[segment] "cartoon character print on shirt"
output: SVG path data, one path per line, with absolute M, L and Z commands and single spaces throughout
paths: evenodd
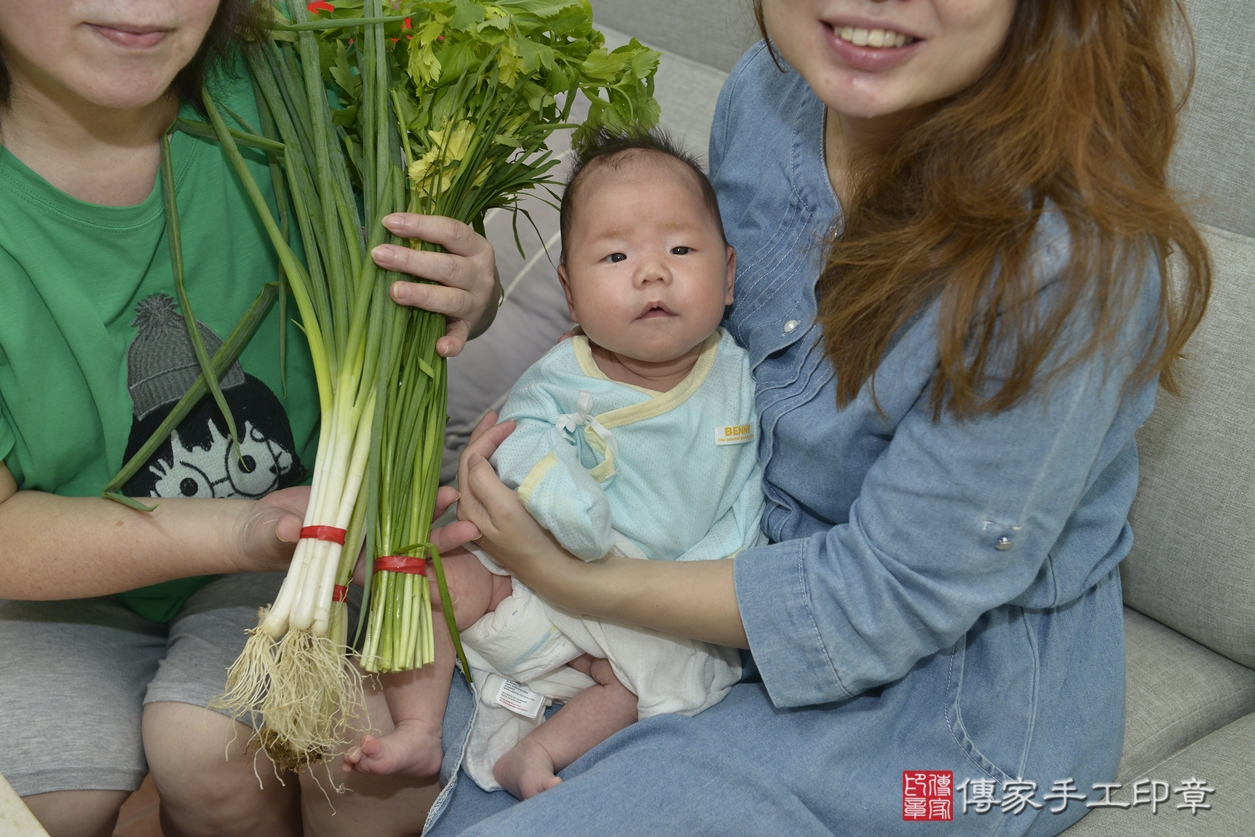
M 122 489 L 128 497 L 255 498 L 299 482 L 306 472 L 297 455 L 288 418 L 278 398 L 262 381 L 244 372 L 237 360 L 219 383 L 237 425 L 241 456 L 234 452 L 225 420 L 211 395 L 205 396 L 152 455 L 145 466 Z M 133 422 L 125 456 L 129 460 L 151 436 L 201 372 L 182 317 L 172 297 L 155 293 L 140 302 L 133 325 L 138 331 L 128 351 L 128 387 L 133 401 Z M 223 341 L 203 323 L 197 324 L 210 356 Z

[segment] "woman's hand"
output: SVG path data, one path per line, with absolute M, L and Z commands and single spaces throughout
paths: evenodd
M 240 571 L 279 571 L 287 569 L 299 538 L 311 490 L 307 485 L 274 491 L 242 510 L 238 535 Z
M 496 416 L 490 413 L 478 425 L 459 463 L 459 518 L 474 524 L 480 533 L 477 543 L 514 576 L 551 603 L 583 614 L 617 620 L 695 639 L 740 648 L 749 648 L 737 603 L 733 559 L 698 561 L 652 561 L 610 556 L 587 563 L 567 553 L 551 534 L 538 525 L 512 490 L 503 484 L 487 460 L 513 429 L 513 421 L 495 425 Z
M 453 357 L 460 353 L 467 340 L 483 332 L 495 317 L 501 285 L 496 275 L 494 250 L 491 244 L 467 225 L 449 218 L 405 213 L 394 213 L 383 218 L 384 226 L 398 237 L 423 240 L 441 246 L 446 252 L 420 251 L 403 246 L 384 244 L 371 251 L 374 261 L 381 267 L 440 283 L 435 285 L 406 281 L 394 282 L 391 288 L 391 296 L 398 304 L 421 308 L 446 315 L 448 322 L 447 334 L 437 341 L 436 351 L 443 357 Z
M 429 540 L 442 555 L 459 549 L 469 542 L 480 537 L 480 532 L 472 523 L 459 519 L 431 531 Z M 438 518 L 445 513 L 451 504 L 460 499 L 459 492 L 450 486 L 443 486 L 438 489 L 433 519 Z
M 476 542 L 506 569 L 530 587 L 556 604 L 579 609 L 578 596 L 572 599 L 571 573 L 577 573 L 587 565 L 565 551 L 549 532 L 540 527 L 519 501 L 516 493 L 501 482 L 489 462 L 479 453 L 464 454 L 463 465 L 467 472 L 467 489 L 463 491 L 458 515 L 474 524 L 481 534 Z
M 557 603 L 562 596 L 546 582 L 550 579 L 584 563 L 568 555 L 535 521 L 518 499 L 517 494 L 502 483 L 487 460 L 515 427 L 513 422 L 496 423 L 497 415 L 489 412 L 472 433 L 471 438 L 459 461 L 459 484 L 461 497 L 458 507 L 458 518 L 477 529 L 476 542 L 505 568 L 526 584 Z
M 462 547 L 479 536 L 479 532 L 472 524 L 462 521 L 455 521 L 445 526 L 432 529 L 429 536 L 430 540 L 443 559 L 459 553 L 465 553 Z M 458 492 L 450 486 L 440 486 L 437 491 L 432 520 L 440 518 L 459 497 Z M 364 544 L 355 565 L 351 581 L 360 586 L 365 586 L 366 568 L 368 557 Z

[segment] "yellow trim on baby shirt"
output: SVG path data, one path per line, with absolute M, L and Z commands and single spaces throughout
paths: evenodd
M 551 469 L 559 463 L 555 452 L 550 452 L 534 465 L 517 489 L 517 495 L 524 506 L 530 510 L 530 497 L 538 484 Z
M 606 429 L 656 417 L 677 407 L 693 395 L 702 385 L 714 366 L 722 333 L 721 328 L 706 339 L 698 358 L 686 378 L 668 392 L 660 393 L 639 387 L 632 388 L 650 395 L 650 400 L 609 411 L 595 416 Z M 576 359 L 585 374 L 601 380 L 610 380 L 595 364 L 585 336 L 577 336 L 573 347 Z
M 587 472 L 591 477 L 599 483 L 603 482 L 615 473 L 617 465 L 609 448 L 597 433 L 590 427 L 584 427 L 584 436 L 593 451 L 601 456 L 603 460 Z
M 585 335 L 578 335 L 572 338 L 572 347 L 574 356 L 582 372 L 587 376 L 598 380 L 609 381 L 618 385 L 630 388 L 652 398 L 664 394 L 658 391 L 636 385 L 612 381 L 598 366 L 592 354 L 588 339 Z
M 635 390 L 649 396 L 649 400 L 596 415 L 597 422 L 608 429 L 654 418 L 676 408 L 698 391 L 714 367 L 723 331 L 719 329 L 707 338 L 688 376 L 668 392 L 660 392 L 620 382 L 612 382 Z M 593 451 L 602 456 L 602 461 L 588 472 L 598 483 L 603 482 L 613 474 L 617 467 L 607 446 L 591 427 L 584 427 L 584 436 Z M 586 336 L 580 335 L 573 338 L 573 354 L 583 373 L 594 379 L 611 381 L 597 365 Z

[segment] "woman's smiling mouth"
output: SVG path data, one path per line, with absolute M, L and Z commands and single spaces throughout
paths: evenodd
M 874 28 L 870 29 L 850 26 L 839 27 L 833 26 L 832 31 L 842 40 L 860 47 L 883 48 L 896 48 L 913 43 L 916 39 L 905 34 L 884 28 Z
M 904 63 L 924 45 L 924 39 L 870 20 L 839 20 L 822 22 L 828 42 L 842 63 L 853 70 L 874 73 L 892 69 Z

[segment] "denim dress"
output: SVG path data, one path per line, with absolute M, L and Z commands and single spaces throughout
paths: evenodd
M 932 415 L 929 384 L 937 363 L 937 305 L 926 309 L 893 341 L 869 386 L 842 409 L 815 315 L 824 239 L 841 220 L 823 161 L 823 106 L 795 72 L 778 70 L 761 44 L 748 52 L 723 87 L 712 133 L 710 162 L 728 236 L 738 253 L 736 299 L 725 325 L 750 354 L 754 373 L 767 506 L 762 525 L 771 542 L 735 558 L 736 593 L 752 654 L 745 677 L 722 703 L 694 717 L 656 716 L 616 734 L 560 773 L 564 783 L 524 803 L 451 780 L 470 699 L 456 686 L 446 724 L 446 788 L 428 821 L 433 833 L 488 835 L 842 835 L 920 834 L 919 820 L 946 820 L 945 834 L 1053 835 L 1079 819 L 1116 773 L 1124 727 L 1124 664 L 1121 592 L 1117 566 L 1132 544 L 1127 514 L 1138 484 L 1134 432 L 1152 411 L 1155 385 L 1125 386 L 1155 320 L 1159 281 L 1151 258 L 1142 295 L 1115 348 L 1079 364 L 1003 413 L 965 419 Z M 1068 259 L 1067 227 L 1048 213 L 1035 233 L 1034 272 L 1044 305 Z

